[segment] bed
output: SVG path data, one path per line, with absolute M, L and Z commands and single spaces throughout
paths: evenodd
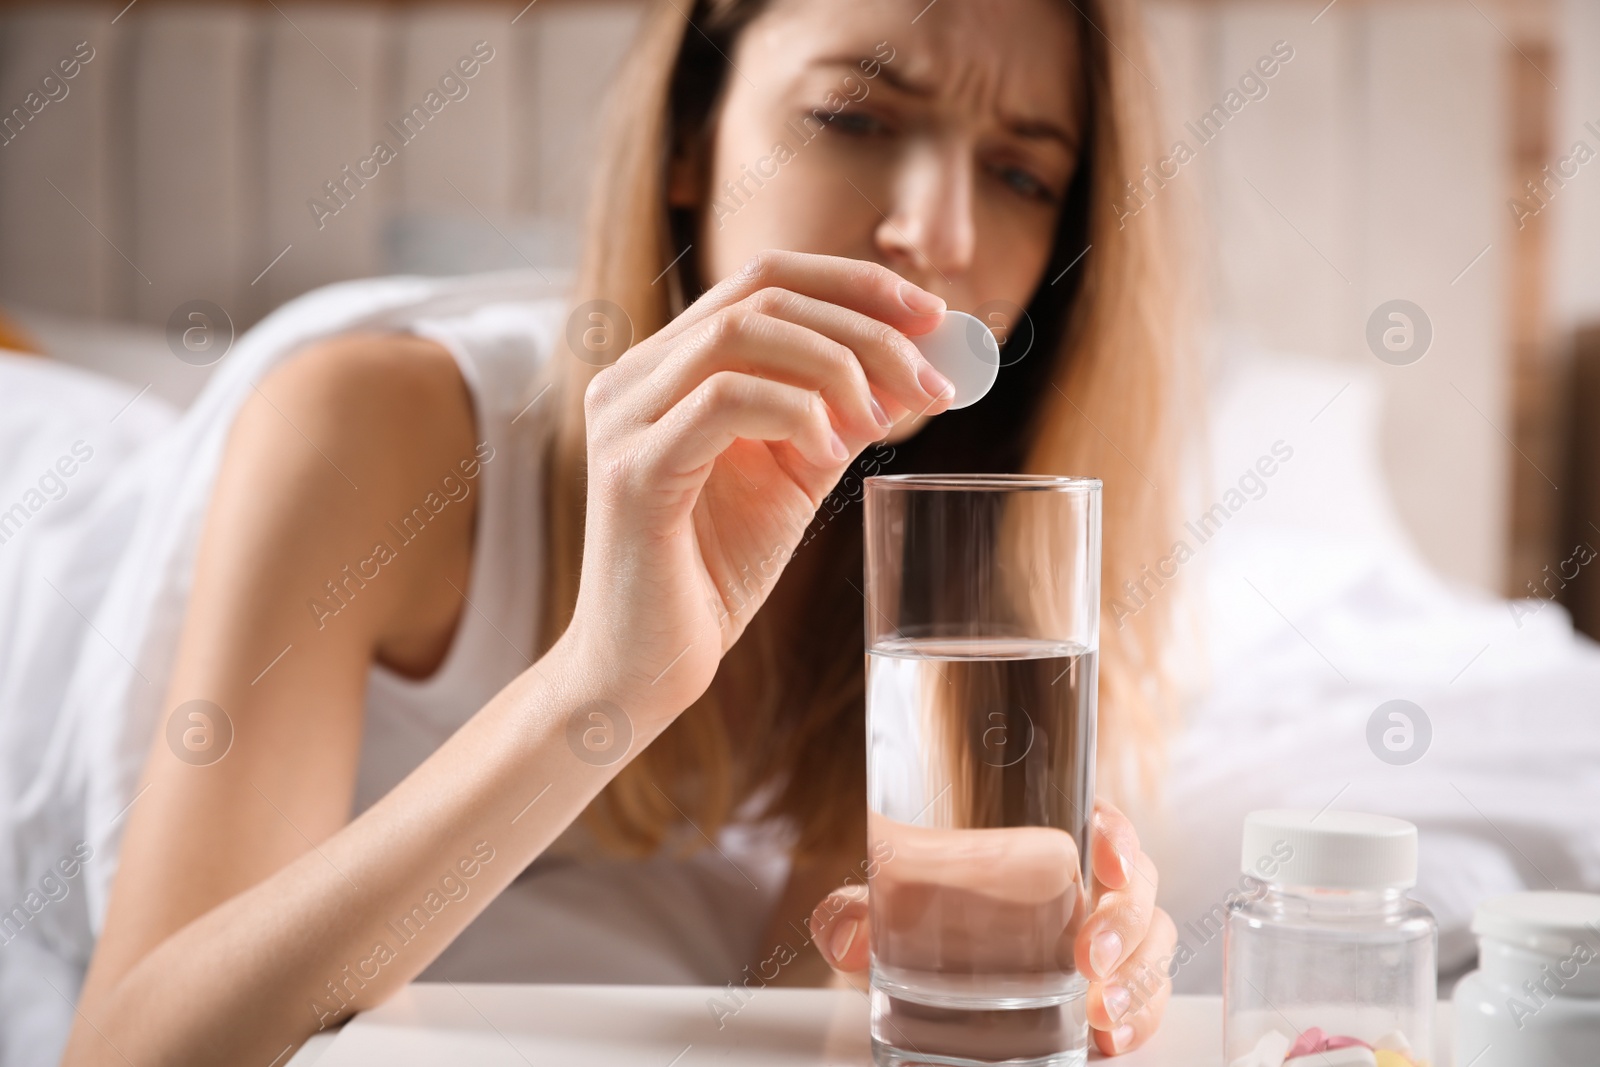
M 1445 985 L 1474 957 L 1466 925 L 1477 899 L 1516 887 L 1600 888 L 1600 647 L 1577 632 L 1557 598 L 1510 601 L 1489 594 L 1570 556 L 1516 451 L 1561 454 L 1551 379 L 1528 375 L 1549 336 L 1531 242 L 1550 218 L 1512 238 L 1502 217 L 1505 176 L 1542 150 L 1512 135 L 1550 117 L 1531 66 L 1552 47 L 1548 4 L 1343 3 L 1165 0 L 1150 5 L 1164 98 L 1175 117 L 1191 113 L 1280 35 L 1301 49 L 1272 96 L 1243 116 L 1197 170 L 1216 238 L 1219 316 L 1211 456 L 1191 485 L 1192 516 L 1216 527 L 1182 574 L 1200 638 L 1185 652 L 1193 688 L 1173 743 L 1165 797 L 1140 819 L 1163 872 L 1162 899 L 1195 957 L 1175 975 L 1181 992 L 1217 991 L 1221 964 L 1212 915 L 1237 878 L 1239 820 L 1249 809 L 1290 804 L 1390 812 L 1423 827 L 1421 896 L 1439 913 Z M 12 98 L 38 76 L 27 63 L 93 40 L 98 56 L 0 167 L 0 299 L 58 360 L 108 376 L 94 403 L 128 406 L 129 441 L 158 432 L 199 393 L 212 369 L 175 359 L 166 324 L 176 306 L 200 296 L 226 306 L 238 331 L 293 295 L 337 278 L 396 272 L 457 273 L 536 263 L 555 277 L 569 268 L 588 143 L 583 109 L 597 97 L 640 10 L 632 0 L 493 5 L 144 4 L 6 5 L 0 89 Z M 457 114 L 346 215 L 313 230 L 304 202 L 388 112 L 479 36 L 502 48 Z M 1417 280 L 1449 346 L 1408 377 L 1375 363 L 1356 340 L 1370 307 Z M 1407 139 L 1417 122 L 1449 125 L 1448 154 Z M 1293 455 L 1247 486 L 1241 479 L 1280 442 Z M 1600 374 L 1573 393 L 1579 411 L 1600 406 Z

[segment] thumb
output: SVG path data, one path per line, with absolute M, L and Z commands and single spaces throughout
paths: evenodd
M 825 960 L 836 970 L 847 973 L 864 971 L 869 963 L 868 890 L 863 884 L 835 889 L 817 905 L 808 921 L 814 943 Z

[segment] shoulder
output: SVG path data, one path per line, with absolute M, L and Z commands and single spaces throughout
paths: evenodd
M 453 468 L 461 457 L 471 455 L 479 435 L 471 392 L 453 356 L 438 342 L 405 333 L 360 333 L 336 336 L 307 346 L 267 373 L 254 387 L 233 429 L 228 451 L 254 461 L 257 470 L 233 473 L 276 482 L 282 500 L 304 500 L 307 495 L 338 498 L 312 501 L 336 514 L 398 505 L 437 482 L 440 472 Z
M 210 537 L 219 556 L 230 561 L 229 572 L 250 571 L 252 583 L 284 582 L 297 589 L 369 554 L 375 542 L 386 537 L 386 526 L 436 491 L 442 477 L 473 455 L 477 431 L 471 394 L 452 355 L 436 342 L 403 334 L 349 334 L 314 343 L 279 364 L 255 384 L 231 428 L 213 496 Z M 453 508 L 440 515 L 441 534 L 422 539 L 397 570 L 412 575 L 365 599 L 361 612 L 373 624 L 366 634 L 378 638 L 396 611 L 409 611 L 429 575 L 443 566 L 451 573 L 463 567 L 469 551 L 474 508 Z
M 304 414 L 327 420 L 335 434 L 350 435 L 359 430 L 407 430 L 406 437 L 439 423 L 464 423 L 470 435 L 473 403 L 455 358 L 438 342 L 408 334 L 390 333 L 358 333 L 335 336 L 309 345 L 264 375 L 253 401 L 291 405 Z M 421 415 L 429 416 L 426 427 L 410 421 Z
M 407 470 L 417 465 L 451 465 L 457 453 L 470 453 L 478 432 L 471 392 L 454 358 L 440 343 L 407 334 L 348 334 L 313 343 L 270 371 L 253 388 L 234 428 L 233 446 L 297 451 L 304 466 L 317 469 L 316 482 L 334 476 L 377 495 L 408 488 Z

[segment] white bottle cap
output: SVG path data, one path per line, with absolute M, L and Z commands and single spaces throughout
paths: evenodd
M 1540 953 L 1563 956 L 1572 952 L 1579 942 L 1587 944 L 1593 949 L 1600 948 L 1600 895 L 1572 892 L 1525 891 L 1489 898 L 1477 907 L 1471 927 L 1474 934 Z
M 1415 825 L 1397 818 L 1351 812 L 1280 809 L 1252 812 L 1245 818 L 1241 862 L 1242 872 L 1271 883 L 1349 890 L 1374 890 L 1415 886 L 1417 870 L 1417 833 Z
M 960 409 L 977 402 L 990 390 L 997 379 L 1000 360 L 998 343 L 992 331 L 979 319 L 967 313 L 947 310 L 940 323 L 932 332 L 911 339 L 931 365 L 952 382 L 956 397 L 946 410 Z

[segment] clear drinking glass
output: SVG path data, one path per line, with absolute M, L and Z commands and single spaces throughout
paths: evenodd
M 900 475 L 865 480 L 866 678 L 869 818 L 872 1040 L 876 1064 L 1077 1066 L 1087 1060 L 1086 980 L 1075 970 L 1074 941 L 1089 907 L 1088 819 L 1093 804 L 1101 559 L 1101 483 L 1098 479 L 1027 475 Z

